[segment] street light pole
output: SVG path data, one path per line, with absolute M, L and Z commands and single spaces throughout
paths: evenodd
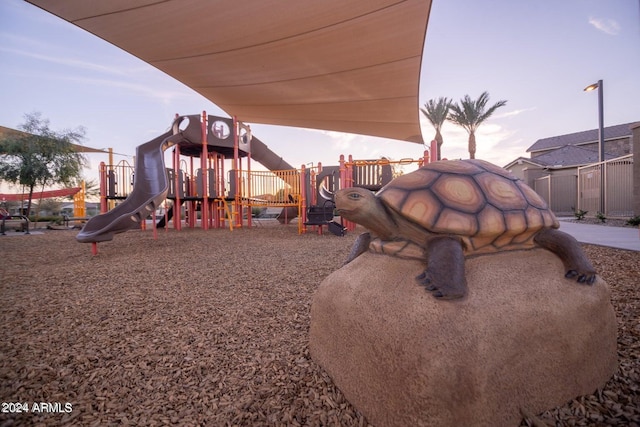
M 586 87 L 583 91 L 590 91 L 598 89 L 598 101 L 599 123 L 599 162 L 601 163 L 600 170 L 601 181 L 600 186 L 600 211 L 604 216 L 605 210 L 605 193 L 604 189 L 605 183 L 605 158 L 604 135 L 604 126 L 603 103 L 603 80 L 598 80 L 597 82 Z

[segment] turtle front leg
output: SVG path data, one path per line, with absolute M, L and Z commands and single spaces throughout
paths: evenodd
M 343 265 L 345 265 L 349 263 L 362 254 L 368 250 L 371 240 L 371 236 L 369 232 L 366 232 L 359 235 L 354 243 L 346 260 Z
M 424 272 L 417 276 L 416 279 L 420 285 L 425 286 L 428 291 L 432 292 L 433 296 L 439 299 L 456 299 L 465 296 L 467 289 L 467 285 L 465 275 L 465 260 L 462 245 L 460 241 L 454 238 L 444 236 L 434 238 L 429 241 L 427 246 L 426 253 L 427 267 Z
M 556 229 L 544 229 L 537 233 L 533 240 L 540 246 L 556 254 L 562 261 L 566 271 L 565 278 L 576 278 L 579 283 L 593 284 L 596 279 L 596 273 L 594 268 L 575 238 L 568 234 Z

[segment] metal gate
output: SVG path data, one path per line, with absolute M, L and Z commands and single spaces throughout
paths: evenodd
M 629 154 L 615 159 L 578 168 L 578 209 L 586 211 L 593 215 L 604 210 L 604 215 L 608 217 L 633 217 L 633 155 Z
M 534 180 L 534 189 L 547 203 L 552 211 L 557 215 L 573 215 L 577 205 L 577 179 L 576 175 L 548 175 Z

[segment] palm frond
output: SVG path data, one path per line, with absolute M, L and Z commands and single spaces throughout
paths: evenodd
M 452 102 L 453 101 L 445 97 L 441 97 L 436 100 L 432 99 L 426 102 L 424 108 L 420 108 L 421 111 L 437 131 L 440 131 L 443 124 L 447 119 Z
M 486 106 L 489 100 L 489 94 L 485 90 L 476 100 L 472 100 L 469 95 L 465 95 L 458 103 L 451 105 L 450 112 L 448 119 L 454 123 L 462 127 L 470 133 L 475 132 L 476 129 L 494 113 L 496 109 L 505 105 L 507 101 L 503 100 L 499 101 L 495 104 L 487 109 Z

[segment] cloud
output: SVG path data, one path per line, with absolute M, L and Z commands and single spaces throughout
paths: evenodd
M 136 71 L 132 68 L 122 69 L 102 65 L 86 61 L 67 58 L 60 58 L 34 53 L 28 53 L 18 52 L 11 49 L 0 47 L 0 51 L 15 53 L 38 60 L 69 66 L 74 69 L 64 72 L 55 72 L 45 67 L 38 67 L 27 69 L 6 69 L 1 72 L 5 75 L 18 76 L 23 78 L 64 82 L 70 82 L 75 85 L 83 84 L 98 87 L 123 89 L 158 101 L 165 105 L 169 105 L 173 101 L 177 99 L 187 99 L 191 97 L 195 99 L 200 99 L 200 95 L 172 79 L 167 81 L 165 76 L 155 72 L 151 67 L 142 68 Z M 96 75 L 102 75 L 106 77 L 92 77 Z
M 70 67 L 119 75 L 124 75 L 127 73 L 122 68 L 110 67 L 94 63 L 76 59 L 70 58 L 57 57 L 15 49 L 3 47 L 0 47 L 0 51 L 1 51 L 46 62 L 53 63 Z
M 620 33 L 621 27 L 618 22 L 612 19 L 591 17 L 589 19 L 589 23 L 596 28 L 596 29 L 609 35 L 616 35 Z
M 101 79 L 81 77 L 70 77 L 69 80 L 75 82 L 80 82 L 92 85 L 118 88 L 123 89 L 140 94 L 147 97 L 158 100 L 167 105 L 177 98 L 185 98 L 193 95 L 186 91 L 159 89 L 158 85 L 148 84 L 143 84 L 131 81 L 105 79 Z
M 529 107 L 531 108 L 527 108 L 515 110 L 499 114 L 492 116 L 493 119 L 496 119 L 510 117 L 516 116 L 526 112 L 532 111 L 536 109 L 536 107 Z
M 318 132 L 329 137 L 331 141 L 332 148 L 336 150 L 341 151 L 350 150 L 353 146 L 354 141 L 361 136 L 356 134 L 339 132 L 335 131 L 331 131 L 316 129 L 308 129 L 313 132 Z
M 523 155 L 526 148 L 525 144 L 522 140 L 515 137 L 517 131 L 492 122 L 482 123 L 476 132 L 476 158 L 486 160 L 501 166 L 518 157 Z M 468 147 L 468 133 L 459 127 L 452 127 L 443 130 L 444 143 L 442 149 L 442 157 L 450 159 L 463 158 L 469 158 Z

